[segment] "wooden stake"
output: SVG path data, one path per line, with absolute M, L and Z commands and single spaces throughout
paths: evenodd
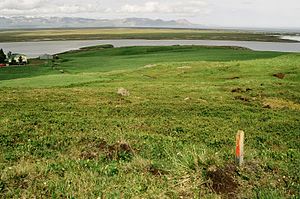
M 238 163 L 238 166 L 242 166 L 244 158 L 244 131 L 240 130 L 237 132 L 236 139 L 236 152 L 235 159 L 237 165 Z

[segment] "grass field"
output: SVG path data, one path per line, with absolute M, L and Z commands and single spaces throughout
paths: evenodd
M 156 40 L 169 39 L 174 40 L 178 39 L 199 40 L 226 40 L 249 41 L 256 41 L 279 42 L 292 42 L 289 40 L 281 39 L 277 36 L 274 36 L 270 33 L 259 33 L 243 31 L 215 30 L 200 30 L 178 29 L 150 29 L 119 28 L 109 29 L 105 28 L 93 29 L 52 29 L 30 30 L 6 30 L 0 31 L 0 42 L 14 42 L 23 41 L 68 40 L 93 40 L 116 39 L 149 39 Z
M 97 47 L 61 54 L 59 59 L 53 64 L 45 62 L 31 61 L 31 65 L 22 67 L 0 68 L 0 197 L 7 198 L 194 198 L 298 198 L 300 191 L 299 167 L 300 163 L 300 54 L 295 54 L 272 52 L 257 52 L 241 48 L 227 47 L 171 46 L 173 47 L 133 47 L 102 49 Z M 234 157 L 235 135 L 240 128 L 246 133 L 245 150 L 245 165 L 239 168 L 234 167 Z M 122 87 L 130 92 L 129 96 L 118 95 L 117 90 Z M 282 73 L 278 78 L 272 75 Z

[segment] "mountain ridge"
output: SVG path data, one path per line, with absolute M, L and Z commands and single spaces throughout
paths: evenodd
M 35 28 L 78 28 L 101 27 L 134 27 L 155 28 L 199 28 L 203 26 L 194 24 L 185 19 L 173 20 L 152 19 L 148 18 L 135 18 L 113 19 L 97 19 L 74 17 L 28 17 L 22 16 L 10 17 L 6 17 L 0 16 L 0 28 L 7 29 L 12 29 Z

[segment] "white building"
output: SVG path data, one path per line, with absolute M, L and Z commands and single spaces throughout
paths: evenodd
M 8 59 L 8 63 L 11 64 L 26 64 L 28 63 L 28 59 L 26 55 L 22 54 L 11 54 L 11 55 Z
M 49 54 L 42 54 L 44 55 L 40 55 L 39 58 L 41 60 L 50 60 L 54 59 L 54 56 Z

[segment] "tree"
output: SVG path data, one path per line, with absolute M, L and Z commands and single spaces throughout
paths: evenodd
M 4 54 L 3 49 L 0 49 L 0 63 L 4 63 L 6 59 L 6 55 Z
M 20 66 L 21 65 L 23 64 L 23 60 L 22 56 L 19 56 L 18 61 Z
M 11 58 L 12 54 L 12 52 L 10 51 L 7 53 L 7 57 L 8 59 Z

